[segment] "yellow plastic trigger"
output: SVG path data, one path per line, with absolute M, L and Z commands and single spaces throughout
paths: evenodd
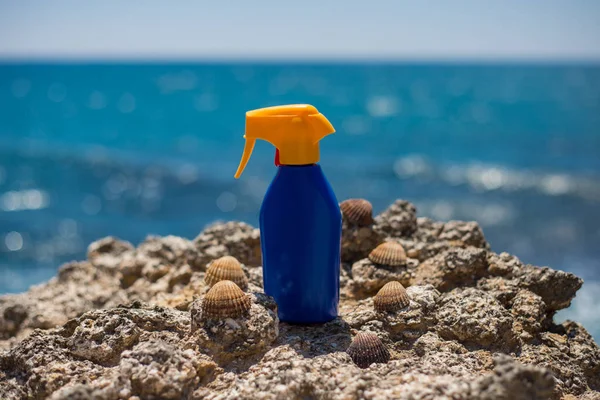
M 262 139 L 274 145 L 279 152 L 279 164 L 284 165 L 310 165 L 319 161 L 319 147 L 318 142 L 324 137 L 335 132 L 334 128 L 324 115 L 320 113 L 314 106 L 306 104 L 293 104 L 262 108 L 246 112 L 246 128 L 244 137 L 246 140 L 243 155 L 234 178 L 239 178 L 248 162 L 255 145 L 256 139 Z
M 314 143 L 318 142 L 324 137 L 335 132 L 335 128 L 324 115 L 319 113 L 320 114 L 308 115 L 308 121 L 312 128 L 313 134 L 314 132 L 313 139 Z

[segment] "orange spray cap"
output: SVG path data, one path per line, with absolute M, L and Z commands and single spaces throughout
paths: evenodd
M 324 137 L 336 131 L 324 115 L 320 113 L 314 106 L 305 104 L 294 104 L 262 108 L 246 112 L 246 129 L 244 137 L 246 141 L 243 153 L 235 178 L 239 178 L 247 164 L 254 148 L 256 139 L 263 139 L 276 147 L 279 156 L 277 162 L 283 165 L 305 165 L 319 162 L 319 141 Z

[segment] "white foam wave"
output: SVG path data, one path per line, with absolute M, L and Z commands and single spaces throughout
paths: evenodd
M 0 196 L 0 210 L 11 212 L 14 211 L 43 209 L 49 206 L 50 200 L 49 202 L 50 197 L 46 191 L 35 189 L 28 189 L 30 190 L 14 191 L 9 191 Z
M 572 195 L 588 200 L 600 202 L 600 184 L 599 180 L 566 173 L 544 172 L 514 169 L 504 166 L 475 162 L 467 164 L 457 164 L 447 167 L 436 165 L 428 160 L 425 156 L 418 154 L 412 154 L 397 159 L 394 164 L 394 172 L 399 178 L 406 179 L 410 178 L 419 179 L 440 179 L 453 186 L 466 184 L 476 191 L 503 191 L 534 190 L 545 195 L 554 196 Z

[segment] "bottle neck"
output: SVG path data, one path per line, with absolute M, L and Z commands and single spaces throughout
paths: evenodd
M 311 164 L 293 165 L 289 165 L 281 164 L 280 163 L 279 168 L 284 168 L 282 167 L 289 168 L 300 168 L 313 167 L 319 165 L 316 163 L 311 163 Z

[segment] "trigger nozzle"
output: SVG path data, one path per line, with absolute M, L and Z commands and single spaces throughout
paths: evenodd
M 249 160 L 255 145 L 255 139 L 250 139 L 246 138 L 246 141 L 244 149 L 240 163 L 236 172 L 234 176 L 237 180 L 240 177 L 247 164 Z

